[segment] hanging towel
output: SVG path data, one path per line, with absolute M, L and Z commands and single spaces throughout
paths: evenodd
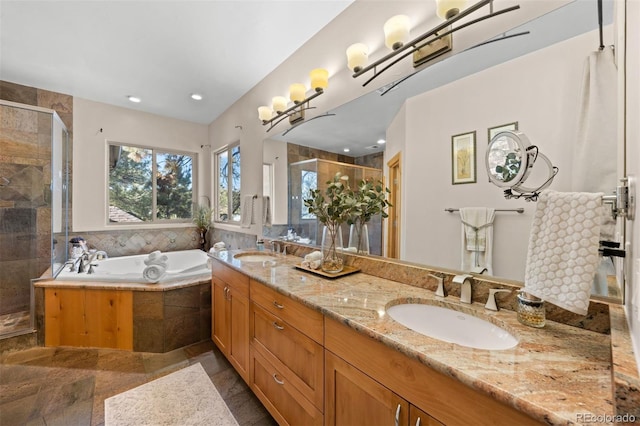
M 462 251 L 461 255 L 463 271 L 474 271 L 486 269 L 489 275 L 493 275 L 492 266 L 493 223 L 495 215 L 495 210 L 491 208 L 479 207 L 469 207 L 467 208 L 460 208 L 460 215 L 462 223 L 462 239 L 461 243 Z
M 579 192 L 596 192 L 613 193 L 617 184 L 617 153 L 615 137 L 617 133 L 617 83 L 618 79 L 613 49 L 609 47 L 593 52 L 585 60 L 581 90 L 578 107 L 579 112 L 576 138 L 573 151 L 572 174 L 572 190 Z M 615 219 L 609 215 L 604 215 L 600 239 L 615 241 Z
M 592 283 L 600 260 L 598 251 L 599 245 L 600 226 L 603 214 L 602 193 L 582 193 L 570 192 L 566 193 L 547 190 L 540 194 L 531 229 L 525 272 L 525 288 L 526 292 L 572 312 L 582 315 L 587 314 Z
M 241 227 L 245 228 L 249 228 L 253 221 L 253 205 L 254 199 L 252 195 L 248 195 L 243 197 L 242 201 L 241 212 Z
M 270 197 L 268 196 L 263 196 L 263 219 L 262 217 L 263 226 L 271 226 L 271 218 Z

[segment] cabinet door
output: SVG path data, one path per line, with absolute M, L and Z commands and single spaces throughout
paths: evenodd
M 444 424 L 435 419 L 429 415 L 425 412 L 412 405 L 411 405 L 409 409 L 410 418 L 409 422 L 409 426 L 444 426 Z
M 249 347 L 250 343 L 249 326 L 249 299 L 238 292 L 232 286 L 227 292 L 228 298 L 227 302 L 230 320 L 230 340 L 228 348 L 228 359 L 247 383 L 249 381 Z
M 45 288 L 45 346 L 101 347 L 128 350 L 133 350 L 133 296 L 131 291 L 109 290 L 99 290 Z
M 225 355 L 229 353 L 230 333 L 230 320 L 231 322 L 230 312 L 227 299 L 228 288 L 224 282 L 216 278 L 213 278 L 212 283 L 212 338 L 214 342 Z
M 325 350 L 326 372 L 326 405 L 325 412 L 326 424 L 332 426 L 370 425 L 407 426 L 409 418 L 409 404 L 405 400 L 332 353 Z

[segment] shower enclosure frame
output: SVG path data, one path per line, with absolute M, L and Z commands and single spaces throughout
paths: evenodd
M 41 131 L 38 122 L 38 136 L 49 136 L 51 154 L 49 163 L 50 177 L 48 181 L 43 181 L 43 195 L 44 207 L 48 206 L 51 212 L 49 237 L 50 257 L 49 267 L 37 276 L 31 276 L 29 287 L 29 323 L 25 327 L 0 334 L 1 339 L 32 333 L 36 330 L 35 317 L 35 296 L 33 282 L 42 279 L 54 278 L 62 269 L 68 258 L 68 250 L 70 198 L 69 174 L 70 154 L 70 142 L 68 129 L 55 110 L 41 107 L 8 101 L 0 99 L 0 107 L 31 111 L 37 113 L 39 118 L 41 113 L 51 116 L 50 128 L 51 133 Z M 6 186 L 10 186 L 12 180 L 0 177 Z M 30 257 L 29 261 L 37 263 L 38 257 Z M 36 224 L 36 236 L 35 240 L 37 245 L 38 228 Z

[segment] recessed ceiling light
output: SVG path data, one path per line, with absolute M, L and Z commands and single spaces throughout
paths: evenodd
M 140 103 L 141 102 L 141 98 L 134 96 L 128 96 L 128 99 L 132 102 L 136 103 Z
M 348 148 L 344 148 L 343 151 L 346 152 L 350 152 L 350 149 Z
M 203 96 L 202 95 L 197 93 L 193 93 L 192 95 L 191 93 L 191 98 L 195 100 L 202 100 L 203 98 Z
M 384 139 L 380 139 L 376 142 L 379 144 L 383 144 L 386 143 L 386 140 Z

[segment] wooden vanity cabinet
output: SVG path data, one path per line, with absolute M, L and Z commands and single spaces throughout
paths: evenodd
M 337 356 L 328 351 L 325 354 L 326 368 L 327 409 L 325 413 L 327 426 L 364 424 L 362 425 L 416 426 L 443 426 L 441 423 L 423 411 L 412 405 L 406 400 Z
M 328 425 L 367 424 L 360 421 L 358 417 L 366 415 L 376 407 L 377 416 L 385 420 L 373 423 L 395 425 L 395 411 L 400 403 L 400 426 L 409 424 L 402 414 L 412 410 L 416 416 L 422 410 L 421 424 L 432 424 L 433 420 L 449 425 L 539 425 L 540 423 L 525 414 L 436 371 L 401 353 L 332 319 L 326 318 L 325 325 L 326 389 L 327 401 L 325 413 Z M 360 402 L 350 402 L 349 398 L 359 398 L 371 405 L 365 408 Z M 405 408 L 402 403 L 403 398 L 414 406 Z
M 251 303 L 250 314 L 251 357 L 251 387 L 276 420 L 282 425 L 323 425 L 324 393 L 324 349 L 321 343 L 323 339 L 323 318 L 322 314 L 291 299 L 256 281 L 250 280 Z
M 250 383 L 249 374 L 249 278 L 245 275 L 234 270 L 214 260 L 212 267 L 212 339 L 217 346 L 246 382 Z

